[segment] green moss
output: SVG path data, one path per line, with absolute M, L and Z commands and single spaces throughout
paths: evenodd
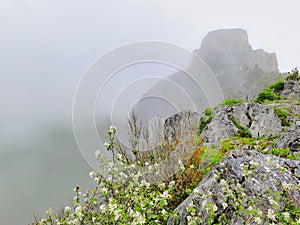
M 241 137 L 246 137 L 251 138 L 252 136 L 252 135 L 247 128 L 244 127 L 240 125 L 234 117 L 235 116 L 230 115 L 229 117 L 234 124 L 238 129 L 238 136 Z
M 212 113 L 212 108 L 206 108 L 205 110 L 204 108 L 203 114 L 207 116 L 210 116 Z
M 197 134 L 199 135 L 203 132 L 204 128 L 208 125 L 207 124 L 211 122 L 211 121 L 214 117 L 214 115 L 210 114 L 212 115 L 210 115 L 207 117 L 200 117 L 200 123 Z
M 288 113 L 286 111 L 276 107 L 273 107 L 274 109 L 275 114 L 279 117 L 281 121 L 281 125 L 284 126 L 291 126 L 291 124 L 287 119 Z
M 241 104 L 244 102 L 242 100 L 232 99 L 225 99 L 220 105 L 220 106 L 224 106 L 228 105 L 228 106 L 237 104 Z
M 270 150 L 270 154 L 283 157 L 284 158 L 285 158 L 289 155 L 290 151 L 289 149 L 281 148 L 273 148 Z

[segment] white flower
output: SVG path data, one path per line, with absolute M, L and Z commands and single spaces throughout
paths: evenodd
M 100 190 L 105 194 L 109 193 L 108 192 L 107 188 L 104 187 Z
M 228 204 L 224 202 L 223 204 L 222 202 L 223 209 L 226 209 L 228 206 Z
M 103 203 L 102 206 L 101 204 L 99 208 L 101 212 L 104 212 L 106 207 Z
M 262 214 L 263 214 L 261 210 L 257 210 L 258 215 L 262 216 Z
M 169 198 L 169 194 L 168 191 L 164 191 L 162 195 L 161 193 L 161 197 L 165 199 L 168 199 Z
M 104 145 L 107 149 L 110 145 L 108 142 L 105 142 Z
M 282 184 L 282 187 L 287 190 L 290 190 L 291 188 L 291 184 L 289 184 L 284 181 Z
M 290 214 L 287 212 L 283 212 L 283 215 L 285 219 L 289 219 L 290 218 Z
M 81 206 L 78 206 L 75 208 L 75 212 L 80 219 L 83 215 L 82 211 L 81 213 L 82 209 Z
M 261 224 L 262 221 L 260 217 L 255 217 L 254 220 L 257 224 Z
M 167 214 L 167 211 L 164 209 L 162 209 L 162 213 L 163 215 Z
M 144 180 L 142 180 L 141 183 L 142 187 L 143 186 L 149 187 L 150 185 L 150 183 Z
M 122 160 L 123 156 L 122 155 L 118 153 L 117 155 L 117 159 Z
M 188 208 L 192 208 L 190 209 L 194 208 L 194 204 L 192 200 L 188 205 Z
M 116 132 L 116 127 L 112 125 L 111 125 L 108 130 L 109 131 L 107 132 L 111 134 Z
M 226 181 L 223 179 L 220 180 L 220 185 L 226 185 Z
M 196 194 L 200 193 L 200 191 L 198 187 L 196 187 L 193 192 Z
M 169 188 L 173 187 L 174 185 L 175 187 L 175 181 L 171 181 L 169 184 Z
M 253 161 L 252 159 L 250 162 L 250 166 L 251 165 L 255 167 L 257 167 L 259 164 L 258 163 Z
M 64 209 L 64 210 L 65 213 L 69 213 L 71 210 L 72 209 L 68 206 L 67 205 Z
M 101 151 L 100 150 L 96 150 L 95 153 L 94 153 L 97 158 L 101 155 Z
M 96 173 L 94 171 L 90 171 L 89 174 L 90 177 L 92 178 L 96 177 Z
M 162 188 L 165 188 L 165 183 L 160 183 L 158 186 Z
M 145 166 L 149 166 L 149 162 L 145 162 Z
M 271 205 L 278 205 L 278 203 L 272 198 L 274 197 L 269 196 L 268 199 Z
M 216 204 L 213 204 L 212 208 L 214 213 L 215 212 L 219 209 L 218 208 Z
M 274 221 L 276 220 L 275 213 L 274 215 L 274 210 L 270 209 L 268 209 L 268 212 L 267 217 Z

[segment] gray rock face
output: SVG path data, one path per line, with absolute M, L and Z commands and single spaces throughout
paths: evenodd
M 251 51 L 248 56 L 248 66 L 251 68 L 255 68 L 253 67 L 257 66 L 266 72 L 278 72 L 278 66 L 277 57 L 275 53 L 268 53 L 266 52 L 262 49 L 256 49 L 258 50 Z
M 289 149 L 293 152 L 300 152 L 300 129 L 295 129 L 297 130 L 290 130 L 282 134 L 281 135 L 274 144 L 274 147 L 277 148 L 284 148 Z
M 250 105 L 248 113 L 253 120 L 253 121 L 249 129 L 253 137 L 257 138 L 262 136 L 266 136 L 267 137 L 276 135 L 282 131 L 281 121 L 277 115 L 275 114 L 274 109 L 269 106 L 260 105 L 256 104 L 251 104 L 253 105 Z
M 281 93 L 280 97 L 285 99 L 289 99 L 298 100 L 300 99 L 300 87 L 297 81 L 288 81 L 284 83 L 284 88 L 282 92 Z
M 220 30 L 209 32 L 203 40 L 200 48 L 198 53 L 211 68 L 221 70 L 227 67 L 240 68 L 253 68 L 257 66 L 261 69 L 266 72 L 278 72 L 278 66 L 277 59 L 275 53 L 266 53 L 263 49 L 253 50 L 248 41 L 248 35 L 246 31 L 242 29 L 223 29 L 225 30 Z
M 179 70 L 168 77 L 173 83 L 165 79 L 161 80 L 147 90 L 142 98 L 135 106 L 134 110 L 142 120 L 147 122 L 157 115 L 165 119 L 176 112 L 172 106 L 162 99 L 170 100 L 172 96 L 176 93 L 176 103 L 184 103 L 180 96 L 187 94 L 195 105 L 195 108 L 182 108 L 182 110 L 196 110 L 201 113 L 209 104 L 207 95 L 198 83 L 205 83 L 208 77 L 215 76 L 221 87 L 225 98 L 236 98 L 248 101 L 252 100 L 260 91 L 268 86 L 273 81 L 280 79 L 281 77 L 278 73 L 278 67 L 275 53 L 267 53 L 260 49 L 254 51 L 248 42 L 248 35 L 246 31 L 241 29 L 225 29 L 209 32 L 203 40 L 200 48 L 194 51 L 196 56 L 200 56 L 205 62 L 200 67 L 195 59 L 199 57 L 194 57 L 186 69 L 187 73 Z M 196 82 L 189 74 L 194 74 L 198 81 L 203 82 Z M 210 94 L 208 97 L 214 97 Z M 152 96 L 158 96 L 160 99 Z
M 207 144 L 216 144 L 218 141 L 230 136 L 235 135 L 237 134 L 238 130 L 233 123 L 226 114 L 218 114 L 206 127 L 201 134 L 202 142 L 202 143 Z
M 284 198 L 279 201 L 275 199 L 276 194 L 284 192 L 287 199 L 292 201 L 295 206 L 300 207 L 300 193 L 298 185 L 299 181 L 300 162 L 283 159 L 272 155 L 266 155 L 253 151 L 249 151 L 235 150 L 214 167 L 201 181 L 192 194 L 183 202 L 177 208 L 178 216 L 169 219 L 167 225 L 186 225 L 188 216 L 193 216 L 187 208 L 192 207 L 196 208 L 196 215 L 202 220 L 196 224 L 208 224 L 209 214 L 216 218 L 222 216 L 227 218 L 227 224 L 244 224 L 243 220 L 250 224 L 256 224 L 254 215 L 245 213 L 247 210 L 257 210 L 259 219 L 261 219 L 261 224 L 268 224 L 276 222 L 264 215 L 268 215 L 268 211 L 274 204 L 278 204 L 279 210 L 283 208 Z M 242 206 L 242 210 L 236 215 L 238 205 Z M 251 209 L 249 203 L 250 199 L 254 203 Z
M 175 139 L 179 139 L 183 136 L 188 136 L 191 134 L 195 134 L 197 130 L 200 118 L 200 114 L 199 113 L 188 110 L 189 111 L 183 111 L 172 116 L 165 120 L 164 128 L 164 132 L 165 140 L 169 141 L 170 142 L 174 141 Z
M 228 117 L 233 116 L 240 125 L 249 130 L 253 138 L 254 137 L 260 137 L 264 136 L 267 137 L 276 135 L 280 133 L 283 129 L 281 121 L 275 112 L 271 105 L 262 105 L 254 103 L 240 104 L 230 106 L 223 106 L 215 108 L 212 112 L 215 116 L 212 120 L 204 129 L 200 136 L 202 137 L 204 145 L 217 144 L 221 140 L 230 136 L 238 134 L 238 129 Z

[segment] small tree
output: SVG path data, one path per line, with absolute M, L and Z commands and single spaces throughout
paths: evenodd
M 288 76 L 286 78 L 287 81 L 292 80 L 296 81 L 300 81 L 300 78 L 298 69 L 297 67 L 290 72 L 288 72 Z

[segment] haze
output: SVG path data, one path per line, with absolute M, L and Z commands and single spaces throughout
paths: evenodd
M 0 88 L 1 92 L 0 99 L 1 109 L 0 126 L 0 223 L 10 225 L 28 223 L 35 210 L 43 212 L 50 204 L 57 208 L 63 207 L 71 199 L 73 186 L 78 183 L 85 187 L 90 184 L 87 174 L 89 170 L 76 147 L 72 132 L 72 104 L 77 85 L 87 68 L 99 57 L 114 48 L 132 42 L 146 40 L 156 40 L 174 43 L 190 50 L 199 48 L 202 39 L 209 31 L 224 28 L 242 28 L 248 31 L 250 42 L 253 48 L 263 48 L 268 52 L 276 52 L 281 72 L 289 71 L 299 65 L 300 46 L 299 41 L 299 2 L 295 0 L 280 1 L 258 0 L 246 1 L 230 0 L 226 1 L 172 0 L 159 1 L 133 0 L 106 1 L 60 0 L 0 0 Z M 168 75 L 173 71 L 169 68 L 162 68 L 161 73 Z M 149 75 L 157 71 L 147 65 L 143 68 L 149 70 Z M 120 87 L 112 85 L 106 94 L 111 96 L 110 90 Z M 105 100 L 108 102 L 113 98 L 109 97 Z

